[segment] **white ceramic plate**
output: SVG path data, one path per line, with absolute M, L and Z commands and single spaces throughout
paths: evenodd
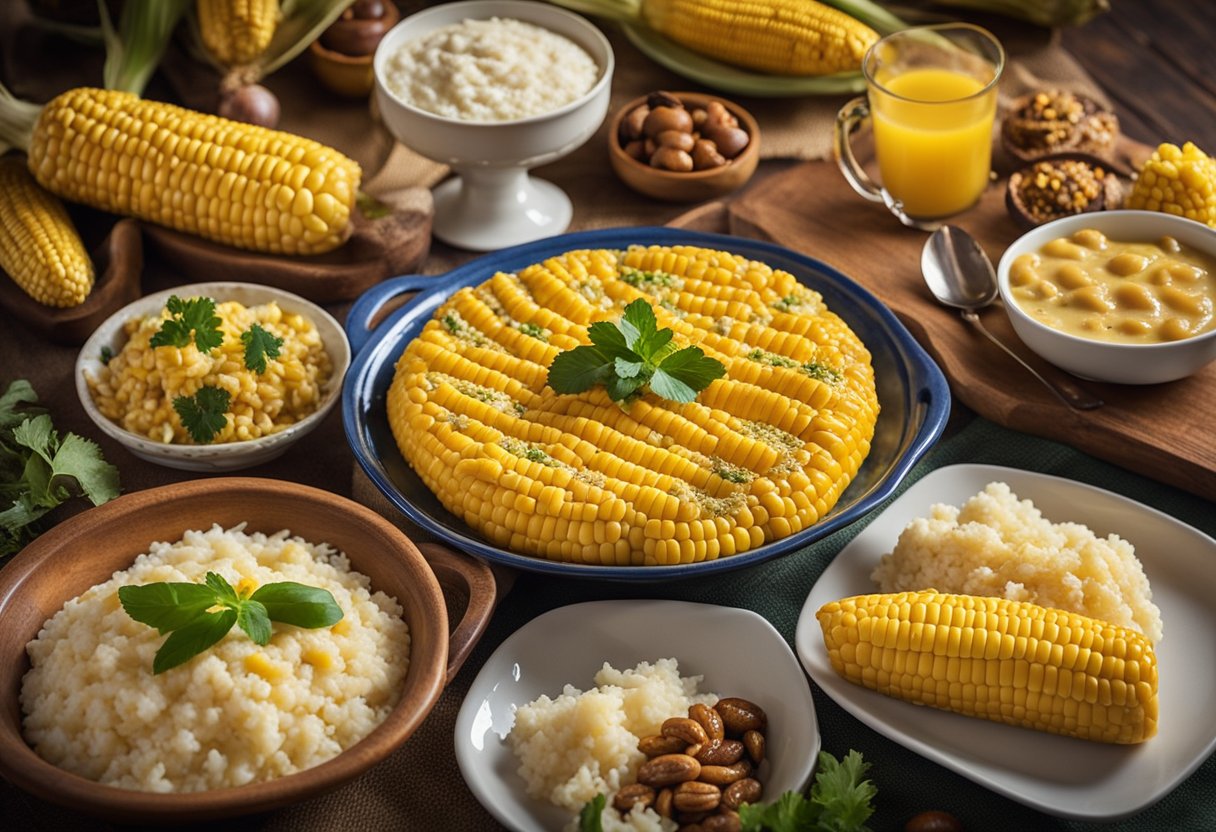
M 532 620 L 502 643 L 476 677 L 459 711 L 455 731 L 456 756 L 462 775 L 479 801 L 506 827 L 524 832 L 561 829 L 573 816 L 566 811 L 527 796 L 523 779 L 517 773 L 518 763 L 505 738 L 513 724 L 515 708 L 545 694 L 555 698 L 568 683 L 584 691 L 594 685 L 593 678 L 606 660 L 619 670 L 664 658 L 677 658 L 681 675 L 704 675 L 700 690 L 750 699 L 765 709 L 769 719 L 765 764 L 760 773 L 767 802 L 789 789 L 800 789 L 809 781 L 821 743 L 809 685 L 792 651 L 778 632 L 758 614 L 742 609 L 664 600 L 620 600 L 583 603 L 555 609 Z
M 842 550 L 813 587 L 799 619 L 795 641 L 800 660 L 816 683 L 833 699 L 867 725 L 908 748 L 1014 800 L 1058 816 L 1087 820 L 1113 820 L 1134 814 L 1165 796 L 1216 750 L 1216 722 L 1211 715 L 1216 686 L 1216 540 L 1160 512 L 1116 494 L 1061 478 L 997 466 L 955 465 L 931 472 L 904 493 Z M 1101 537 L 1113 532 L 1133 543 L 1149 579 L 1163 619 L 1164 637 L 1158 647 L 1160 724 L 1158 736 L 1138 746 L 1107 745 L 998 724 L 902 702 L 846 682 L 831 669 L 815 613 L 824 603 L 848 596 L 879 591 L 868 576 L 883 554 L 890 551 L 908 521 L 927 515 L 932 503 L 960 504 L 993 481 L 1005 481 L 1021 499 L 1029 499 L 1053 522 L 1082 522 Z

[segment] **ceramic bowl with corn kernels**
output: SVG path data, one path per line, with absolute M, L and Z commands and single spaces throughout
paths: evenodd
M 227 282 L 186 285 L 143 297 L 109 317 L 85 343 L 77 359 L 74 382 L 83 408 L 98 427 L 137 457 L 167 467 L 200 472 L 237 471 L 275 459 L 320 424 L 336 402 L 350 358 L 350 347 L 341 326 L 320 307 L 291 293 L 268 286 Z
M 1076 215 L 1052 221 L 1024 234 L 1005 251 L 997 268 L 1000 296 L 1014 330 L 1029 348 L 1051 363 L 1084 379 L 1123 384 L 1154 384 L 1177 380 L 1197 373 L 1216 358 L 1216 229 L 1182 217 L 1150 211 L 1119 210 Z

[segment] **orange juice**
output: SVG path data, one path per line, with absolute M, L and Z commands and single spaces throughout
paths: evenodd
M 917 68 L 878 78 L 870 93 L 877 158 L 883 186 L 891 195 L 902 202 L 906 214 L 923 218 L 944 217 L 965 210 L 978 200 L 989 180 L 992 129 L 996 106 L 996 84 L 985 95 L 978 95 L 988 82 L 954 70 L 939 68 Z

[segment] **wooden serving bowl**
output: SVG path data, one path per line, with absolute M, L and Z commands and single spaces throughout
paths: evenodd
M 289 482 L 255 478 L 215 478 L 185 482 L 127 495 L 65 521 L 30 544 L 0 572 L 0 736 L 0 774 L 19 787 L 46 800 L 119 821 L 165 824 L 218 818 L 268 810 L 305 800 L 352 780 L 399 748 L 422 722 L 483 631 L 494 607 L 495 583 L 487 565 L 427 544 L 427 558 L 400 530 L 373 511 L 341 496 Z M 177 541 L 187 529 L 209 528 L 214 522 L 229 528 L 244 521 L 248 530 L 272 533 L 285 528 L 313 543 L 326 542 L 346 553 L 353 569 L 369 576 L 373 587 L 399 599 L 410 634 L 410 663 L 399 702 L 384 721 L 360 742 L 321 765 L 274 780 L 238 787 L 183 794 L 158 794 L 103 785 L 55 767 L 38 756 L 22 739 L 19 695 L 22 678 L 30 666 L 24 647 L 65 602 L 128 566 L 155 541 Z M 462 621 L 450 637 L 445 601 L 436 573 L 446 583 L 459 583 L 469 599 Z
M 671 93 L 688 108 L 704 108 L 712 100 L 720 101 L 739 121 L 739 125 L 749 136 L 749 143 L 738 156 L 723 166 L 699 171 L 677 172 L 656 168 L 626 155 L 619 139 L 620 124 L 627 114 L 647 101 L 647 96 L 636 98 L 618 109 L 610 120 L 608 134 L 609 158 L 614 171 L 627 186 L 644 195 L 669 202 L 698 202 L 716 198 L 734 191 L 743 186 L 755 172 L 759 159 L 760 131 L 756 119 L 744 108 L 719 96 L 690 92 Z

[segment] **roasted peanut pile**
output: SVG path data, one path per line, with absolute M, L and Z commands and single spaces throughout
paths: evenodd
M 712 100 L 704 107 L 688 107 L 673 94 L 658 91 L 648 95 L 647 102 L 630 111 L 621 122 L 618 138 L 625 153 L 638 161 L 656 168 L 677 172 L 701 171 L 727 165 L 747 148 L 750 138 L 734 116 L 721 101 Z
M 739 832 L 741 826 L 737 809 L 743 803 L 757 803 L 764 789 L 754 774 L 765 758 L 767 716 L 759 706 L 742 698 L 725 698 L 712 707 L 701 704 L 691 705 L 687 717 L 672 717 L 663 722 L 660 734 L 642 738 L 637 747 L 648 759 L 639 769 L 636 783 L 622 787 L 614 797 L 612 807 L 624 815 L 638 803 L 680 823 L 680 832 Z

